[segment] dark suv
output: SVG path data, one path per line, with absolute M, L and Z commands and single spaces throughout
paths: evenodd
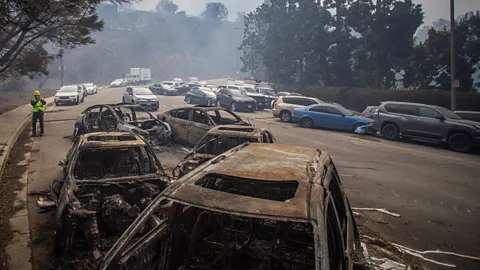
M 400 137 L 421 138 L 431 139 L 446 143 L 452 150 L 460 152 L 467 152 L 473 148 L 473 146 L 480 146 L 480 123 L 466 120 L 464 120 L 448 109 L 438 106 L 414 103 L 398 102 L 382 102 L 374 114 L 372 127 L 381 132 L 386 139 L 393 140 L 399 139 Z
M 235 112 L 239 110 L 252 112 L 256 109 L 257 105 L 256 100 L 250 97 L 240 90 L 234 89 L 222 89 L 217 92 L 217 104 L 219 107 L 223 107 L 231 110 Z

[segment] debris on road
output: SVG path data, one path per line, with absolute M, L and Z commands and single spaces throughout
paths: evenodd
M 41 197 L 37 200 L 36 204 L 40 212 L 47 212 L 51 210 L 56 207 L 56 205 L 55 201 L 46 199 L 47 198 Z
M 124 104 L 108 105 L 105 104 L 101 105 L 95 105 L 88 108 L 81 113 L 77 118 L 75 122 L 74 139 L 83 134 L 95 132 L 128 132 L 145 137 L 153 146 L 162 145 L 169 142 L 171 135 L 171 128 L 168 123 L 159 120 L 142 107 L 135 105 Z
M 396 217 L 400 217 L 402 215 L 395 213 L 391 212 L 383 208 L 364 208 L 352 207 L 352 210 L 365 211 L 375 211 L 389 215 Z

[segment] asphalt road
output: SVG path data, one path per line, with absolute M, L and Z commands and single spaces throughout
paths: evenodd
M 290 144 L 314 148 L 329 152 L 337 166 L 352 207 L 384 208 L 401 216 L 397 218 L 383 214 L 358 211 L 360 216 L 373 220 L 371 229 L 379 232 L 391 241 L 418 250 L 440 250 L 476 256 L 480 255 L 480 180 L 480 156 L 475 154 L 460 154 L 441 147 L 416 143 L 392 142 L 380 138 L 323 130 L 305 129 L 292 124 L 279 122 L 267 111 L 252 113 L 239 113 L 243 118 L 247 118 L 253 124 L 269 129 L 280 143 Z M 57 165 L 65 156 L 71 144 L 70 136 L 73 132 L 73 127 L 75 116 L 88 106 L 101 103 L 119 103 L 124 89 L 100 89 L 97 95 L 87 97 L 84 103 L 74 106 L 51 107 L 45 117 L 45 136 L 34 138 L 28 186 L 28 193 L 46 190 L 53 179 L 61 177 L 61 169 Z M 54 214 L 37 214 L 34 197 L 28 199 L 30 226 L 33 243 L 32 258 L 34 269 L 45 269 L 51 259 L 52 234 Z M 472 260 L 441 256 L 428 256 L 443 262 L 454 263 L 461 269 L 480 269 L 480 264 Z M 181 97 L 162 97 L 160 111 L 167 110 L 186 105 Z M 427 268 L 438 269 L 438 265 L 426 263 Z M 225 83 L 220 81 L 211 81 L 218 84 Z

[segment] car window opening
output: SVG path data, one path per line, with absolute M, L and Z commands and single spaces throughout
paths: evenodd
M 74 174 L 74 178 L 81 180 L 91 180 L 109 178 L 113 178 L 131 176 L 136 176 L 153 173 L 157 172 L 157 168 L 153 165 L 153 160 L 144 147 L 135 147 L 134 148 L 104 149 L 94 149 L 82 151 L 79 156 L 75 165 Z
M 136 141 L 137 139 L 133 136 L 129 135 L 115 136 L 105 136 L 101 135 L 103 136 L 88 136 L 88 141 L 101 141 L 105 142 L 110 141 Z
M 205 139 L 206 143 L 203 147 L 199 147 L 196 153 L 200 153 L 212 155 L 218 155 L 223 153 L 233 148 L 246 142 L 258 142 L 257 138 L 232 137 L 218 135 L 210 135 Z
M 230 131 L 241 132 L 250 133 L 254 131 L 254 128 L 241 128 L 225 127 L 219 127 L 218 130 L 226 131 Z
M 195 184 L 205 188 L 237 195 L 282 202 L 292 199 L 295 195 L 299 184 L 297 181 L 277 181 L 255 180 L 216 174 L 209 174 L 195 183 Z

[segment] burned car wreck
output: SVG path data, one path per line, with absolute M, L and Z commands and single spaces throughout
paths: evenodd
M 60 162 L 65 176 L 63 180 L 53 182 L 51 186 L 51 192 L 57 207 L 54 248 L 61 262 L 66 264 L 59 268 L 75 269 L 75 262 L 80 261 L 95 263 L 114 244 L 116 240 L 128 227 L 151 201 L 166 188 L 170 180 L 165 174 L 161 164 L 155 155 L 152 149 L 142 137 L 129 133 L 111 132 L 113 133 L 92 133 L 81 135 L 68 152 L 65 160 Z
M 245 126 L 225 125 L 214 127 L 208 131 L 187 156 L 185 156 L 179 164 L 173 169 L 172 174 L 174 177 L 179 178 L 210 159 L 235 147 L 244 143 L 276 143 L 276 141 L 272 134 L 267 130 L 262 128 L 250 126 Z
M 239 146 L 213 158 L 179 180 L 174 182 L 147 207 L 118 240 L 104 258 L 99 269 L 303 269 L 352 269 L 366 266 L 355 221 L 335 167 L 329 155 L 318 150 L 287 145 L 259 143 Z
M 171 134 L 171 129 L 168 123 L 159 120 L 141 106 L 121 103 L 120 104 L 110 105 L 104 104 L 91 106 L 84 110 L 76 119 L 74 131 L 74 139 L 83 134 L 95 132 L 128 132 L 144 136 L 152 145 L 163 144 L 169 141 Z
M 193 146 L 204 136 L 207 131 L 216 126 L 223 125 L 252 126 L 243 120 L 236 114 L 226 109 L 219 107 L 211 107 L 198 105 L 193 107 L 183 107 L 174 109 L 157 114 L 157 118 L 167 123 L 171 126 L 172 134 L 172 140 L 185 145 Z

